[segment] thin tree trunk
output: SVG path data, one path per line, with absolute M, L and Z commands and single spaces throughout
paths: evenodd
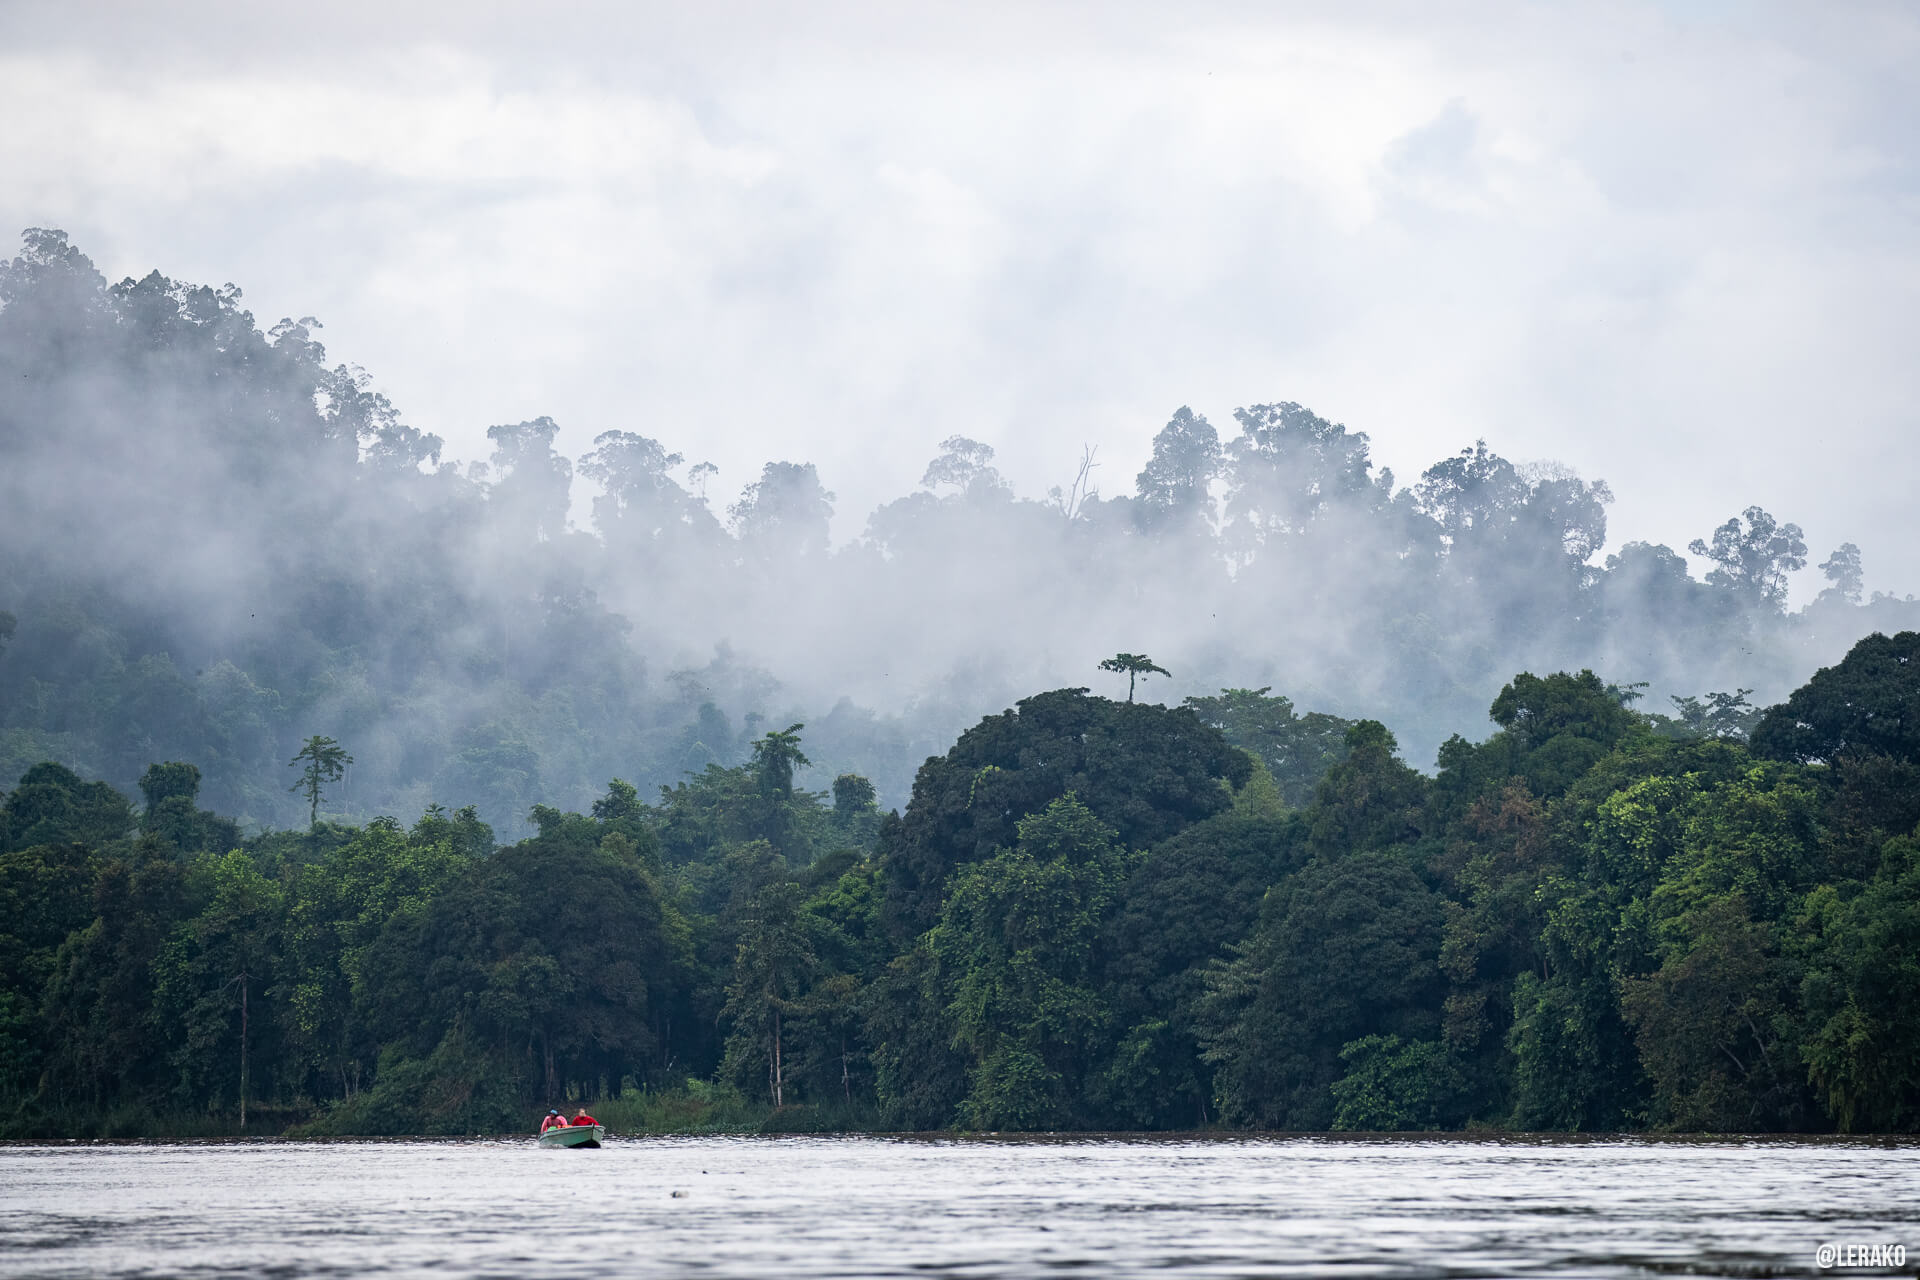
M 784 1106 L 783 1089 L 783 1075 L 781 1055 L 781 1022 L 779 1010 L 774 1011 L 774 1100 L 776 1108 Z
M 240 1061 L 240 1085 L 239 1114 L 240 1126 L 244 1134 L 247 1122 L 247 1102 L 249 1078 L 248 1039 L 249 1028 L 248 976 L 245 972 L 241 976 L 242 1002 L 242 1029 Z

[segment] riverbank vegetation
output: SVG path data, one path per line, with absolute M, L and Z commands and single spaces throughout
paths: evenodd
M 139 802 L 51 762 L 28 769 L 0 810 L 0 1124 L 9 1135 L 460 1133 L 525 1130 L 546 1105 L 589 1105 L 618 1131 L 1142 1128 L 1913 1131 L 1920 1111 L 1920 632 L 1869 636 L 1778 706 L 1718 723 L 1648 714 L 1589 672 L 1515 676 L 1491 705 L 1492 736 L 1447 741 L 1433 777 L 1409 767 L 1380 722 L 1315 723 L 1267 691 L 1232 690 L 1172 707 L 1055 689 L 981 721 L 920 768 L 905 809 L 882 814 L 867 779 L 844 774 L 818 793 L 795 784 L 807 760 L 803 724 L 764 734 L 740 766 L 710 766 L 647 800 L 619 779 L 583 814 L 535 806 L 530 837 L 502 845 L 472 809 L 249 835 L 198 805 L 198 769 L 170 761 L 144 771 Z

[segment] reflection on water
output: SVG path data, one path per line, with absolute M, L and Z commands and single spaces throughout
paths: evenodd
M 1028 1276 L 1037 1274 L 1258 1276 L 1809 1275 L 1821 1243 L 1903 1243 L 1920 1262 L 1920 1145 L 1825 1141 L 1072 1139 L 1051 1140 L 832 1138 L 611 1139 L 600 1151 L 539 1150 L 532 1140 L 0 1147 L 0 1276 L 348 1275 L 517 1276 Z

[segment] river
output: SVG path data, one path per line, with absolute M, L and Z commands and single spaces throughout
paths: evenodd
M 612 1139 L 599 1151 L 542 1150 L 529 1140 L 0 1146 L 0 1276 L 615 1276 L 792 1277 L 889 1276 L 1477 1276 L 1814 1275 L 1819 1246 L 1903 1245 L 1920 1264 L 1920 1145 L 1829 1140 L 1072 1138 L 1015 1140 L 854 1137 Z

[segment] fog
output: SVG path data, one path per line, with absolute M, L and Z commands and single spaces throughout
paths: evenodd
M 349 816 L 473 802 L 510 832 L 534 802 L 581 806 L 614 775 L 651 787 L 740 752 L 755 732 L 804 720 L 812 787 L 852 768 L 900 804 L 918 762 L 983 713 L 1060 684 L 1124 694 L 1095 664 L 1124 649 L 1168 667 L 1138 695 L 1158 699 L 1269 685 L 1304 709 L 1383 719 L 1423 769 L 1449 734 L 1483 735 L 1487 702 L 1517 670 L 1592 667 L 1655 712 L 1713 690 L 1776 699 L 1869 630 L 1913 625 L 1920 531 L 1912 501 L 1915 109 L 1920 22 L 1903 6 L 1303 6 L 754 7 L 344 6 L 326 24 L 228 4 L 59 6 L 19 0 L 0 18 L 0 228 L 64 228 L 72 241 L 31 233 L 0 297 L 0 608 L 18 621 L 0 656 L 0 787 L 44 757 L 129 785 L 153 759 L 198 762 L 214 808 L 280 826 L 303 818 L 283 763 L 307 734 L 338 736 L 357 760 L 336 807 Z
M 456 458 L 485 458 L 487 425 L 552 416 L 570 458 L 608 428 L 632 429 L 721 468 L 713 493 L 737 494 L 768 458 L 807 457 L 836 492 L 835 542 L 857 539 L 868 512 L 911 488 L 945 437 L 985 440 L 1022 494 L 1068 482 L 1084 444 L 1098 448 L 1105 492 L 1129 493 L 1158 421 L 1183 402 L 1222 422 L 1242 402 L 1290 398 L 1371 434 L 1376 461 L 1408 477 L 1478 436 L 1515 460 L 1553 459 L 1613 482 L 1612 535 L 1677 548 L 1751 502 L 1801 523 L 1820 543 L 1871 546 L 1868 587 L 1904 593 L 1920 572 L 1920 541 L 1903 475 L 1920 377 L 1910 356 L 1919 20 L 1904 4 L 1285 5 L 675 5 L 341 4 L 325 20 L 228 3 L 68 5 L 16 0 L 0 10 L 1 226 L 67 228 L 114 280 L 162 266 L 179 279 L 241 282 L 260 317 L 319 315 L 335 357 L 360 363 Z
M 1484 734 L 1487 702 L 1516 671 L 1593 668 L 1660 711 L 1670 696 L 1750 689 L 1756 703 L 1778 698 L 1869 630 L 1914 626 L 1920 603 L 1862 591 L 1866 550 L 1810 547 L 1796 526 L 1756 507 L 1703 534 L 1698 550 L 1718 567 L 1702 582 L 1669 547 L 1608 541 L 1609 483 L 1547 462 L 1518 467 L 1475 440 L 1404 479 L 1373 463 L 1367 434 L 1291 401 L 1250 401 L 1218 417 L 1184 406 L 1140 427 L 1149 464 L 1113 484 L 1090 451 L 1078 476 L 1047 494 L 1023 492 L 997 470 L 991 444 L 950 436 L 926 461 L 918 486 L 862 514 L 858 537 L 835 539 L 833 478 L 802 457 L 769 459 L 754 482 L 729 494 L 684 441 L 613 429 L 569 459 L 551 418 L 493 425 L 485 459 L 455 460 L 357 369 L 331 360 L 311 320 L 256 324 L 242 293 L 149 275 L 112 285 L 62 232 L 35 229 L 0 278 L 0 456 L 5 460 L 0 602 L 17 623 L 0 662 L 5 770 L 53 757 L 128 787 L 149 762 L 183 758 L 204 768 L 211 802 L 258 825 L 298 820 L 285 761 L 308 734 L 339 738 L 357 765 L 330 805 L 347 816 L 472 804 L 509 832 L 536 802 L 582 808 L 616 775 L 650 788 L 742 755 L 759 731 L 801 721 L 815 788 L 843 770 L 872 776 L 888 804 L 902 803 L 916 766 L 977 718 L 1050 686 L 1125 692 L 1097 663 L 1119 651 L 1147 654 L 1172 673 L 1141 691 L 1155 700 L 1267 685 L 1305 709 L 1385 720 L 1423 767 L 1449 733 Z M 1809 605 L 1789 611 L 1787 586 L 1797 571 L 1825 585 Z M 579 478 L 597 491 L 584 511 L 572 498 Z

